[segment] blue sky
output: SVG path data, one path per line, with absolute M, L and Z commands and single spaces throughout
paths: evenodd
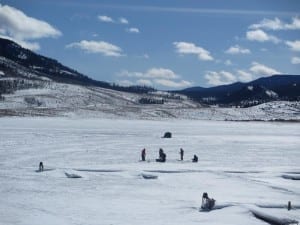
M 53 58 L 70 67 L 95 79 L 126 85 L 148 85 L 162 90 L 180 89 L 192 86 L 200 86 L 207 87 L 231 83 L 239 81 L 246 82 L 264 76 L 281 73 L 286 74 L 300 74 L 300 0 L 254 0 L 250 1 L 232 0 L 223 1 L 217 0 L 158 0 L 147 1 L 137 0 L 133 1 L 59 0 L 0 0 L 0 36 L 12 39 L 23 46 L 31 49 L 40 54 Z

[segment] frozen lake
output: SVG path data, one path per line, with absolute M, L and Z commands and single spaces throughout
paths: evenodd
M 198 224 L 266 224 L 252 215 L 251 210 L 255 210 L 282 218 L 288 218 L 300 221 L 300 180 L 283 179 L 283 175 L 300 177 L 300 123 L 193 121 L 174 120 L 164 121 L 52 118 L 0 118 L 0 225 L 17 224 L 23 225 L 48 224 L 91 224 L 129 224 L 181 225 Z M 218 206 L 229 206 L 210 212 L 199 212 L 203 192 L 214 198 Z M 159 148 L 163 148 L 167 155 L 167 162 L 162 164 L 154 162 L 158 155 Z M 45 169 L 52 169 L 41 173 L 35 172 L 40 161 L 44 162 Z M 145 147 L 147 152 L 147 162 L 140 162 L 140 152 Z M 151 180 L 143 179 L 142 173 L 158 176 L 158 179 Z M 185 150 L 184 162 L 178 161 L 180 147 Z M 78 179 L 67 178 L 65 172 L 83 176 Z M 161 138 L 166 131 L 170 131 L 174 136 L 170 139 Z M 290 200 L 296 209 L 288 211 L 285 207 Z M 190 162 L 194 154 L 199 156 L 198 164 Z

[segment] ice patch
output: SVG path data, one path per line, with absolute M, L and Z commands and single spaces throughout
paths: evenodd
M 262 208 L 277 209 L 288 209 L 288 204 L 255 204 L 257 207 Z M 296 210 L 300 209 L 300 205 L 294 205 L 292 204 L 291 206 L 291 210 Z
M 145 179 L 156 179 L 159 177 L 157 175 L 147 174 L 142 173 L 141 176 Z
M 123 172 L 123 170 L 119 170 L 115 169 L 117 170 L 111 169 L 112 170 L 106 169 L 73 169 L 77 171 L 88 172 L 94 172 L 103 173 L 118 172 Z
M 258 173 L 262 173 L 262 171 L 223 171 L 226 173 L 241 174 L 253 173 L 254 174 Z
M 65 172 L 65 175 L 69 178 L 81 178 L 83 177 L 79 175 L 74 173 L 69 173 Z
M 280 176 L 285 179 L 296 180 L 300 180 L 300 175 L 289 175 L 283 174 L 285 175 Z
M 271 215 L 252 209 L 251 208 L 251 213 L 257 218 L 269 223 L 273 225 L 285 225 L 294 224 L 298 224 L 298 221 L 292 219 L 286 218 L 281 218 Z
M 218 210 L 228 207 L 236 206 L 236 204 L 215 204 L 213 208 L 209 210 L 205 209 L 200 208 L 202 207 L 199 208 L 199 212 L 209 212 L 214 210 Z
M 36 170 L 34 171 L 39 173 L 42 172 L 52 171 L 56 169 L 43 169 L 45 170 L 40 171 L 42 170 Z
M 247 86 L 247 88 L 249 91 L 253 91 L 253 86 Z

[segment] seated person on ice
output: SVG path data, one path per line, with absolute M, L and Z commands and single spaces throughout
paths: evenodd
M 195 156 L 193 157 L 192 162 L 198 162 L 198 158 L 197 155 L 193 155 Z
M 215 203 L 215 200 L 213 198 L 209 198 L 207 193 L 205 192 L 204 191 L 202 198 L 202 202 L 201 209 L 204 210 L 210 210 L 214 207 Z
M 166 155 L 161 147 L 159 150 L 159 159 L 156 159 L 157 162 L 165 162 L 166 160 Z

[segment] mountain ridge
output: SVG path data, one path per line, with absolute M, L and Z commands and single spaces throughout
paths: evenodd
M 153 88 L 144 86 L 133 86 L 125 87 L 102 81 L 97 81 L 70 68 L 61 64 L 56 60 L 35 53 L 27 49 L 23 48 L 14 42 L 6 39 L 0 38 L 0 94 L 8 94 L 18 90 L 33 88 L 42 88 L 47 86 L 50 81 L 69 84 L 104 88 L 123 92 L 141 94 L 137 101 L 137 104 L 163 104 L 169 101 L 178 100 L 183 101 L 181 96 L 173 96 L 177 94 L 187 96 L 196 103 L 200 105 L 218 105 L 226 107 L 230 106 L 243 107 L 247 107 L 271 101 L 300 101 L 300 75 L 275 75 L 268 77 L 263 77 L 247 83 L 243 83 L 239 82 L 207 88 L 201 87 L 192 87 L 181 90 L 165 92 L 169 94 L 150 94 L 158 91 Z
M 83 85 L 88 85 L 106 88 L 116 90 L 137 93 L 145 93 L 149 91 L 153 91 L 154 89 L 149 87 L 143 86 L 135 86 L 125 87 L 110 83 L 102 81 L 95 80 L 81 73 L 62 64 L 56 60 L 48 57 L 43 56 L 22 47 L 16 43 L 10 40 L 6 39 L 0 38 L 0 56 L 12 61 L 24 67 L 28 70 L 37 75 L 37 76 L 46 77 L 54 81 L 58 82 Z M 13 76 L 17 76 L 16 72 L 11 71 L 11 69 L 6 67 L 5 63 L 0 60 L 0 69 L 5 72 L 9 75 Z
M 248 105 L 241 102 L 251 101 L 253 105 L 265 102 L 272 100 L 281 100 L 296 101 L 300 100 L 300 75 L 290 75 L 278 74 L 272 76 L 266 77 L 262 77 L 252 81 L 245 83 L 238 82 L 226 85 L 217 86 L 208 88 L 200 87 L 193 87 L 184 89 L 176 92 L 177 93 L 184 94 L 195 100 L 203 103 L 214 104 L 229 104 L 233 105 L 242 104 L 242 107 Z

